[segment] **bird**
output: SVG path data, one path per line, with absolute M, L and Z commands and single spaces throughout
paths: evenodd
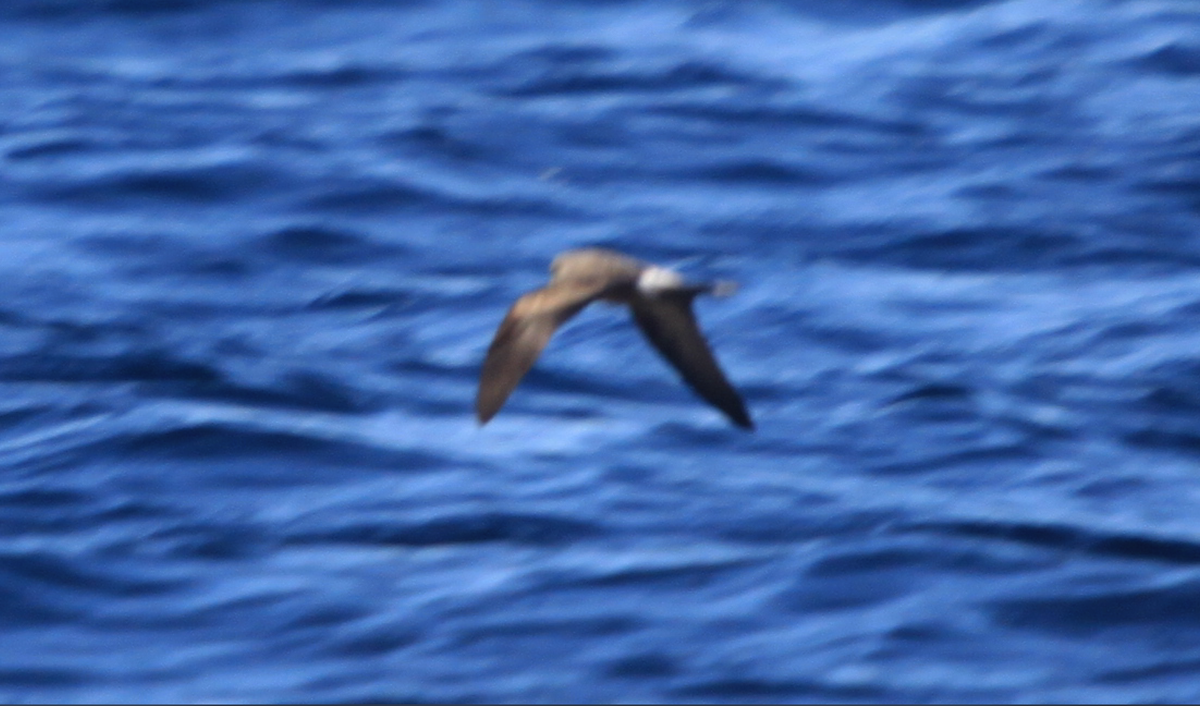
M 550 263 L 550 282 L 544 287 L 518 297 L 498 327 L 482 365 L 475 408 L 479 425 L 484 425 L 495 416 L 540 355 L 556 330 L 595 300 L 629 307 L 635 323 L 650 343 L 701 398 L 722 412 L 734 424 L 750 431 L 755 427 L 743 400 L 722 371 L 699 328 L 692 309 L 693 299 L 702 294 L 725 296 L 737 289 L 731 282 L 688 283 L 674 270 L 654 265 L 606 248 L 584 248 L 561 253 Z

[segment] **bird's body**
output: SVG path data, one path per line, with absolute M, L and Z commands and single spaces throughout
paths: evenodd
M 677 272 L 645 263 L 613 251 L 601 249 L 568 250 L 554 259 L 550 267 L 551 281 L 547 286 L 524 295 L 513 305 L 499 327 L 489 349 L 482 370 L 476 405 L 478 420 L 484 425 L 496 414 L 541 353 L 556 329 L 594 300 L 627 305 L 645 336 L 700 396 L 727 415 L 736 424 L 748 429 L 754 426 L 739 395 L 724 376 L 697 325 L 692 310 L 692 300 L 701 293 L 724 294 L 731 288 L 726 284 L 687 284 Z

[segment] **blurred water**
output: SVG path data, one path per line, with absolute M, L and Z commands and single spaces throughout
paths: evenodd
M 0 11 L 0 527 L 0 701 L 787 701 L 1196 701 L 1200 691 L 1200 152 L 1200 9 L 1190 0 L 867 1 L 840 7 L 805 1 L 223 2 L 217 0 L 9 0 Z M 480 358 L 509 302 L 540 283 L 558 250 L 601 244 L 702 277 L 740 280 L 736 297 L 699 302 L 698 316 L 760 427 L 746 435 L 692 397 L 617 310 L 590 309 L 564 329 L 497 419 L 480 431 L 470 411 Z

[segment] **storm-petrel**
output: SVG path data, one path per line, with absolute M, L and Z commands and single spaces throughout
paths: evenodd
M 659 351 L 698 395 L 724 413 L 735 425 L 753 430 L 753 423 L 740 396 L 723 374 L 694 318 L 692 300 L 700 294 L 727 295 L 737 287 L 727 282 L 693 284 L 685 282 L 678 272 L 646 263 L 610 250 L 592 248 L 563 252 L 550 265 L 551 279 L 549 285 L 521 296 L 508 312 L 495 334 L 482 368 L 475 409 L 480 423 L 485 424 L 496 414 L 545 347 L 556 329 L 595 300 L 629 305 L 634 320 L 651 344 Z

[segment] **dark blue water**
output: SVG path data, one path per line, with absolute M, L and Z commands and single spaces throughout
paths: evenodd
M 707 702 L 1196 701 L 1200 691 L 1200 7 L 1192 0 L 805 1 L 223 2 L 214 0 L 7 0 L 0 17 L 0 701 L 592 701 Z M 471 413 L 477 373 L 492 332 L 514 297 L 541 284 L 557 251 L 589 244 L 611 247 L 703 277 L 741 281 L 736 297 L 698 302 L 698 316 L 760 427 L 747 435 L 693 397 L 617 309 L 590 309 L 564 329 L 498 418 L 481 431 Z

